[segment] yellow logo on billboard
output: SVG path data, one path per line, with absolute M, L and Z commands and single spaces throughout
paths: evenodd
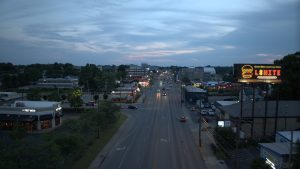
M 241 69 L 242 71 L 242 77 L 246 79 L 252 78 L 253 74 L 253 67 L 250 65 L 244 65 L 244 67 L 243 65 Z

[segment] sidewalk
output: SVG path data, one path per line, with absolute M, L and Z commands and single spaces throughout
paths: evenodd
M 202 145 L 199 149 L 200 151 L 207 168 L 210 169 L 228 169 L 225 162 L 222 160 L 218 160 L 215 156 L 211 148 L 211 143 L 215 144 L 214 138 L 213 137 L 209 130 L 202 130 L 208 126 L 204 126 L 204 123 L 202 123 L 201 140 Z M 194 122 L 191 118 L 190 113 L 189 115 L 189 110 L 183 105 L 182 109 L 186 115 L 187 115 L 190 120 L 188 120 L 188 123 L 195 140 L 196 144 L 199 144 L 199 124 Z

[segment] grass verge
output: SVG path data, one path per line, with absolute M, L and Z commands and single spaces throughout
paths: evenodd
M 120 113 L 120 117 L 118 120 L 110 129 L 106 130 L 101 133 L 101 138 L 96 140 L 96 141 L 83 152 L 81 158 L 72 165 L 72 169 L 87 169 L 92 161 L 94 160 L 97 155 L 102 149 L 109 141 L 114 135 L 118 130 L 123 123 L 127 118 L 125 115 L 121 114 Z

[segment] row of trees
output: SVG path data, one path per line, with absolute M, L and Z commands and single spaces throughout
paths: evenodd
M 49 169 L 54 169 L 70 168 L 73 162 L 79 159 L 82 152 L 97 139 L 102 137 L 101 133 L 109 128 L 116 123 L 119 117 L 119 107 L 112 103 L 108 102 L 101 102 L 100 106 L 98 110 L 89 110 L 81 114 L 80 119 L 71 119 L 64 122 L 64 125 L 59 128 L 54 132 L 48 134 L 38 135 L 26 136 L 21 128 L 17 128 L 13 130 L 8 134 L 3 133 L 0 139 L 0 169 L 14 169 L 18 168 L 23 169 L 38 169 L 42 168 Z
M 289 100 L 300 100 L 300 52 L 296 52 L 296 53 L 285 56 L 282 59 L 274 61 L 275 64 L 283 66 L 282 67 L 282 75 L 281 73 L 282 80 L 282 84 L 275 86 L 274 92 L 272 93 L 272 97 L 275 99 L 279 91 L 279 95 L 280 99 Z
M 115 66 L 116 65 L 108 66 L 102 66 L 105 68 L 99 69 L 95 64 L 88 64 L 82 67 L 77 67 L 69 63 L 63 64 L 58 63 L 50 64 L 42 64 L 20 65 L 14 65 L 10 63 L 0 63 L 0 71 L 1 89 L 13 89 L 18 87 L 35 83 L 38 79 L 44 76 L 50 78 L 57 78 L 69 76 L 79 76 L 79 84 L 87 89 L 93 90 L 97 90 L 105 88 L 109 89 L 116 87 L 115 81 L 123 79 L 126 77 L 126 69 L 129 66 L 125 65 Z

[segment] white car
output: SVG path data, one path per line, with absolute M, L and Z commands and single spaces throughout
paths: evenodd
M 213 116 L 215 115 L 215 111 L 211 109 L 208 110 L 208 115 Z
M 208 115 L 208 111 L 206 110 L 201 110 L 201 115 Z

